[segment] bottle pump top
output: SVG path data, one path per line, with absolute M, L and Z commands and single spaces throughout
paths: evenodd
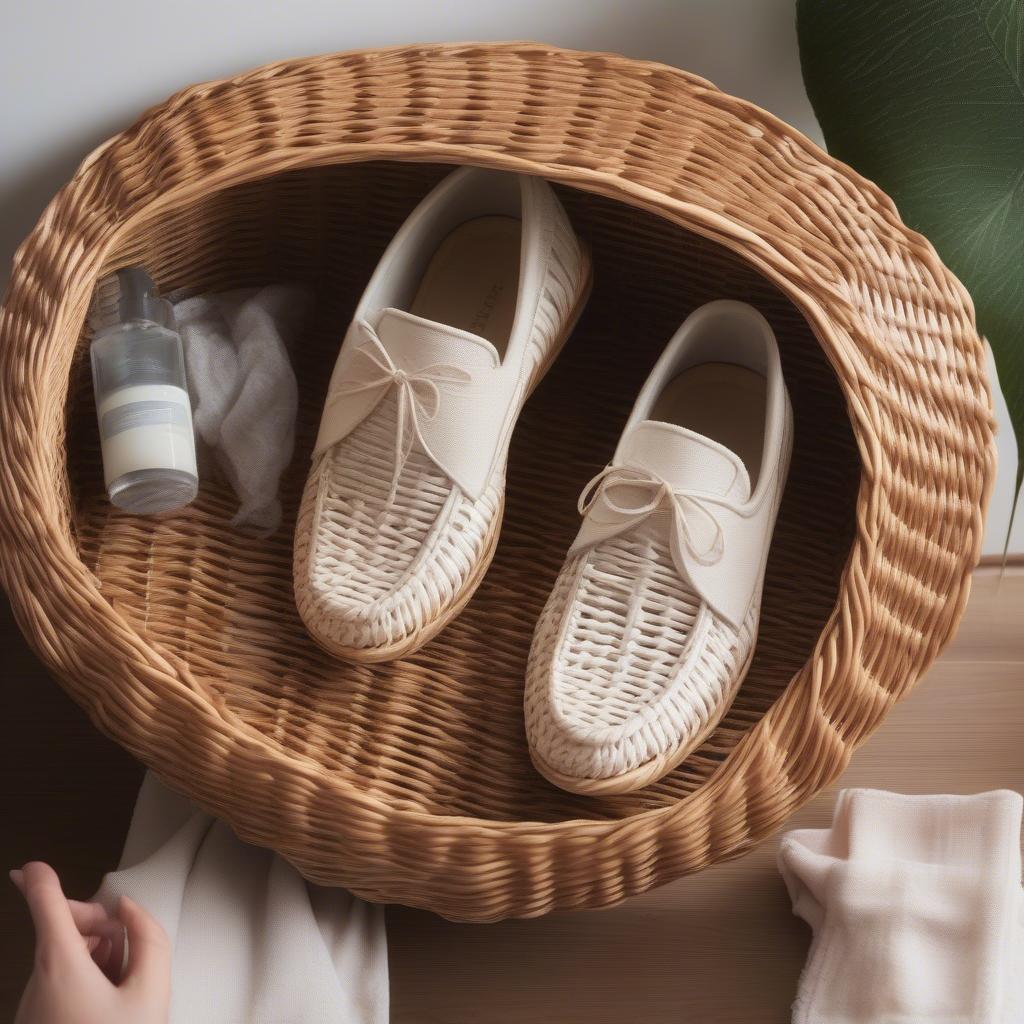
M 134 322 L 148 322 L 174 330 L 175 324 L 173 310 L 170 303 L 159 295 L 155 284 L 146 271 L 140 267 L 128 267 L 116 271 L 101 280 L 96 288 L 89 314 L 89 323 L 97 337 L 112 329 Z

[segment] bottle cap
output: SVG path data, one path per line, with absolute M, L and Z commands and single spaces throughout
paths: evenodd
M 100 280 L 95 289 L 89 313 L 89 322 L 95 334 L 99 335 L 128 322 L 148 322 L 172 329 L 176 328 L 173 310 L 167 299 L 161 298 L 154 282 L 143 268 L 135 266 L 120 269 Z

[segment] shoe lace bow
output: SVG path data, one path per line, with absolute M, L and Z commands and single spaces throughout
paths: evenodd
M 703 567 L 716 564 L 725 554 L 725 535 L 716 511 L 721 508 L 735 510 L 733 505 L 724 498 L 690 489 L 676 489 L 667 481 L 646 469 L 610 465 L 594 476 L 583 489 L 578 504 L 580 514 L 586 516 L 600 495 L 608 509 L 636 523 L 666 506 L 671 511 L 678 548 Z M 692 523 L 699 517 L 710 527 L 711 542 L 699 547 Z M 631 490 L 638 490 L 648 498 L 637 503 L 624 503 L 615 496 Z
M 368 321 L 360 320 L 359 325 L 367 340 L 355 350 L 349 376 L 330 393 L 329 401 L 385 387 L 393 387 L 397 393 L 397 418 L 392 479 L 385 509 L 390 508 L 394 501 L 403 469 L 416 442 L 425 450 L 430 451 L 423 433 L 423 424 L 436 418 L 441 406 L 441 387 L 471 384 L 472 376 L 462 368 L 442 363 L 433 364 L 412 372 L 398 367 L 382 343 L 376 330 Z

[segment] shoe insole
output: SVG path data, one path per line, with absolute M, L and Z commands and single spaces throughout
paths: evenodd
M 737 365 L 724 363 L 704 363 L 686 370 L 667 384 L 652 409 L 650 419 L 682 426 L 717 442 L 737 455 L 744 464 L 750 479 L 751 492 L 756 487 L 763 454 L 767 391 L 767 379 L 755 371 Z
M 513 217 L 487 216 L 467 221 L 454 230 L 442 241 L 431 259 L 409 310 L 414 315 L 464 330 L 484 338 L 494 345 L 500 358 L 504 358 L 516 310 L 521 254 L 521 221 Z

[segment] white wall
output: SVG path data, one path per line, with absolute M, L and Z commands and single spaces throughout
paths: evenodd
M 532 39 L 585 49 L 608 50 L 679 66 L 708 78 L 727 91 L 753 100 L 821 142 L 821 138 L 801 83 L 794 26 L 794 0 L 425 0 L 62 0 L 0 0 L 0 282 L 6 283 L 13 249 L 32 227 L 46 203 L 91 148 L 132 120 L 139 112 L 186 84 L 231 74 L 273 60 L 335 50 L 418 41 Z M 1000 552 L 1008 523 L 1016 454 L 1006 428 L 1001 431 L 1001 476 L 989 523 L 988 552 Z M 1020 515 L 1012 549 L 1024 553 L 1024 517 Z

